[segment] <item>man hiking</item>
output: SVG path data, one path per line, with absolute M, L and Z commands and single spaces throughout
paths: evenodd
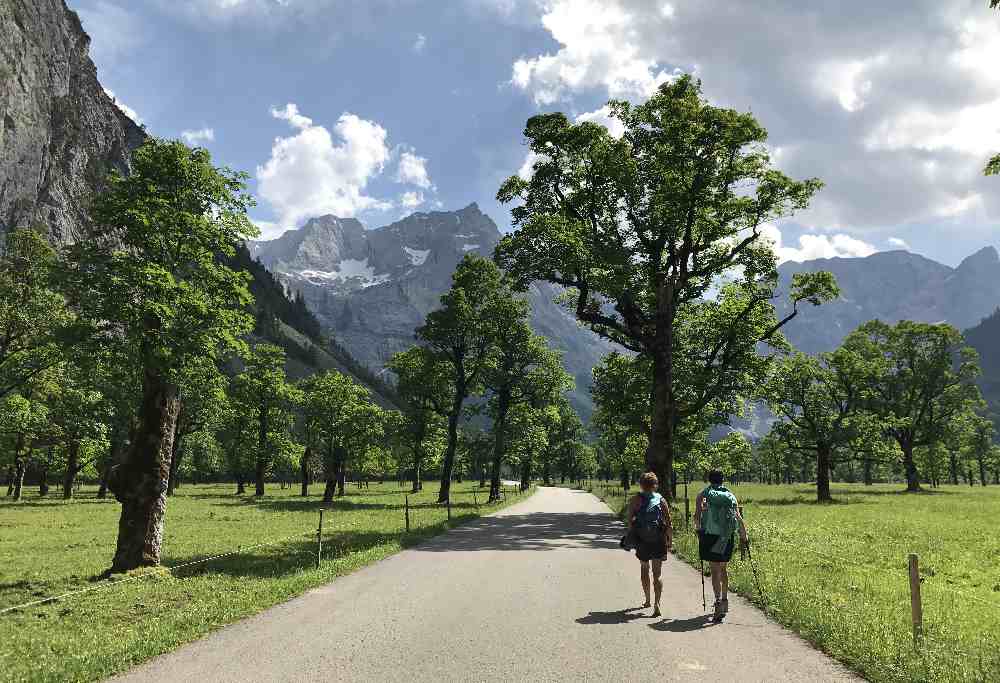
M 713 470 L 708 474 L 710 483 L 696 498 L 694 518 L 695 528 L 699 536 L 699 552 L 701 560 L 709 562 L 713 589 L 715 596 L 713 622 L 722 623 L 728 611 L 728 564 L 734 551 L 735 532 L 739 531 L 741 545 L 746 546 L 749 542 L 745 525 L 740 514 L 737 500 L 734 494 L 723 485 L 723 473 L 718 470 Z
M 661 616 L 660 603 L 662 591 L 661 571 L 662 565 L 672 544 L 672 526 L 669 508 L 666 501 L 656 490 L 658 486 L 658 479 L 655 473 L 647 472 L 640 477 L 639 484 L 641 492 L 633 497 L 629 504 L 629 513 L 628 517 L 629 533 L 633 535 L 636 543 L 636 556 L 641 562 L 641 582 L 645 597 L 644 607 L 654 606 L 653 617 Z M 651 603 L 650 597 L 650 565 L 652 565 L 653 586 L 655 593 L 655 602 Z

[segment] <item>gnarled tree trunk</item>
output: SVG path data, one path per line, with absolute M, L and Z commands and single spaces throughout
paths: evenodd
M 308 492 L 310 481 L 310 476 L 309 465 L 311 457 L 311 447 L 307 447 L 300 462 L 301 480 L 301 496 L 304 497 L 308 496 Z
M 109 482 L 110 488 L 122 506 L 116 550 L 110 571 L 121 572 L 141 567 L 159 564 L 162 545 L 163 523 L 166 505 L 166 492 L 175 423 L 178 412 L 178 388 L 156 370 L 146 368 L 143 378 L 143 393 L 138 417 L 139 423 L 133 440 L 123 462 L 114 467 Z
M 825 444 L 819 444 L 817 448 L 817 462 L 816 466 L 817 470 L 816 474 L 817 484 L 817 500 L 820 502 L 828 502 L 832 501 L 830 484 L 831 448 Z
M 491 485 L 488 503 L 499 501 L 500 489 L 501 464 L 505 450 L 506 422 L 510 404 L 510 397 L 508 393 L 503 392 L 497 395 L 496 412 L 493 429 L 494 433 L 494 445 L 492 457 Z
M 73 487 L 76 476 L 80 469 L 79 460 L 79 453 L 80 443 L 74 440 L 67 443 L 67 461 L 63 484 L 63 498 L 68 499 L 72 498 L 73 492 Z
M 447 445 L 442 465 L 442 471 L 439 491 L 438 502 L 443 503 L 448 501 L 450 496 L 450 487 L 457 447 L 457 441 L 458 425 L 464 401 L 464 387 L 459 387 L 452 407 L 452 411 L 448 418 Z

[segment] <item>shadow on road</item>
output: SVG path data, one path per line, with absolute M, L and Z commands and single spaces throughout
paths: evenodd
M 693 631 L 714 625 L 709 615 L 697 615 L 699 616 L 682 619 L 664 619 L 656 623 L 650 624 L 650 628 L 660 631 L 680 633 Z
M 587 513 L 562 513 L 536 512 L 523 515 L 508 515 L 485 518 L 457 528 L 450 533 L 414 548 L 419 551 L 434 552 L 507 550 L 557 550 L 563 548 L 587 548 L 616 549 L 623 529 L 609 514 Z
M 644 612 L 638 611 L 642 608 L 627 608 L 625 609 L 608 612 L 590 612 L 587 616 L 576 619 L 575 621 L 580 624 L 621 624 L 630 622 L 634 620 L 643 618 L 647 616 Z

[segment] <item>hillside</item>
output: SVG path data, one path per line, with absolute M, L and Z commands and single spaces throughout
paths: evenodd
M 101 188 L 103 179 L 111 168 L 127 174 L 131 151 L 141 145 L 147 134 L 116 106 L 97 79 L 96 69 L 89 56 L 90 39 L 76 14 L 68 9 L 63 0 L 0 0 L 0 102 L 3 106 L 0 139 L 0 233 L 20 227 L 43 225 L 53 243 L 69 243 L 87 238 L 93 233 L 85 209 L 90 197 Z M 323 336 L 319 323 L 302 301 L 288 298 L 282 285 L 243 249 L 230 264 L 252 274 L 251 290 L 255 297 L 256 338 L 271 340 L 286 349 L 289 373 L 298 377 L 319 369 L 334 368 L 350 374 L 369 387 L 380 403 L 390 406 L 393 392 L 342 348 Z
M 906 251 L 879 252 L 865 258 L 837 258 L 785 263 L 780 266 L 781 292 L 785 294 L 793 273 L 826 270 L 835 274 L 843 293 L 838 300 L 821 306 L 800 308 L 800 314 L 784 328 L 787 337 L 799 349 L 810 354 L 834 349 L 847 334 L 864 322 L 873 319 L 894 323 L 904 319 L 926 322 L 947 322 L 962 330 L 974 326 L 1000 305 L 1000 254 L 990 245 L 971 255 L 954 268 Z M 780 316 L 789 310 L 782 300 L 777 307 Z
M 496 224 L 473 203 L 458 211 L 419 212 L 386 226 L 368 230 L 356 219 L 325 216 L 311 219 L 299 229 L 286 232 L 275 240 L 250 243 L 249 250 L 313 311 L 319 320 L 352 355 L 377 373 L 396 352 L 414 345 L 414 329 L 424 322 L 425 315 L 439 305 L 439 297 L 450 287 L 453 270 L 466 253 L 473 252 L 489 256 L 501 236 Z M 533 328 L 564 353 L 564 363 L 578 384 L 570 400 L 585 419 L 593 410 L 589 390 L 592 368 L 612 346 L 578 325 L 573 315 L 554 302 L 560 291 L 546 283 L 536 283 L 529 291 Z

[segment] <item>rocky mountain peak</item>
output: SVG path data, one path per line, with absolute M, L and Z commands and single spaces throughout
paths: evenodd
M 967 257 L 962 261 L 956 270 L 959 271 L 969 270 L 994 269 L 1000 266 L 1000 255 L 994 246 L 990 245 L 981 249 Z
M 142 143 L 145 133 L 118 108 L 98 82 L 95 67 L 89 56 L 90 41 L 75 13 L 69 10 L 63 0 L 4 0 L 0 14 L 0 177 L 0 231 L 36 224 L 44 225 L 54 241 L 71 241 L 87 234 L 88 222 L 85 210 L 90 195 L 100 187 L 109 168 L 128 171 L 130 151 Z

